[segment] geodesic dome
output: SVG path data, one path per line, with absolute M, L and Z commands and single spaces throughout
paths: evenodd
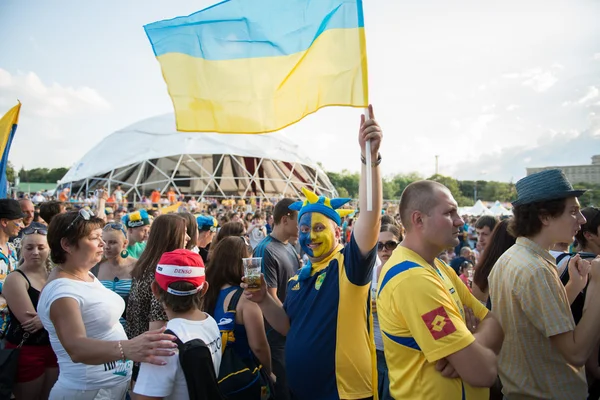
M 183 132 L 176 131 L 174 115 L 168 114 L 146 119 L 110 134 L 77 162 L 58 183 L 59 188 L 71 187 L 71 194 L 86 193 L 105 186 L 110 192 L 119 184 L 127 194 L 129 201 L 139 201 L 143 195 L 147 196 L 155 189 L 165 193 L 171 185 L 179 193 L 197 198 L 208 197 L 249 197 L 253 193 L 260 198 L 301 197 L 300 187 L 304 186 L 330 197 L 336 197 L 337 193 L 322 168 L 304 154 L 299 147 L 280 133 L 257 135 L 247 135 Z

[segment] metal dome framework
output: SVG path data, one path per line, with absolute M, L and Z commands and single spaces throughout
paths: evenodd
M 236 156 L 228 154 L 212 155 L 198 155 L 183 154 L 159 159 L 146 160 L 75 182 L 63 183 L 61 187 L 70 186 L 73 194 L 87 193 L 105 187 L 111 192 L 117 185 L 121 185 L 127 196 L 135 202 L 148 195 L 155 189 L 165 194 L 169 187 L 174 187 L 177 193 L 193 197 L 198 200 L 204 197 L 229 198 L 247 198 L 254 194 L 261 198 L 289 197 L 303 197 L 300 188 L 304 186 L 330 197 L 336 197 L 337 193 L 323 172 L 298 163 L 292 163 L 262 158 Z
M 301 188 L 305 186 L 317 193 L 336 198 L 337 192 L 320 166 L 301 153 L 299 147 L 280 134 L 256 135 L 227 135 L 200 133 L 176 132 L 173 115 L 166 115 L 143 120 L 108 136 L 71 168 L 59 183 L 59 188 L 71 187 L 71 194 L 78 195 L 102 188 L 112 191 L 119 184 L 125 192 L 129 201 L 137 202 L 157 188 L 163 194 L 172 186 L 178 194 L 197 198 L 250 198 L 253 194 L 258 198 L 302 197 Z

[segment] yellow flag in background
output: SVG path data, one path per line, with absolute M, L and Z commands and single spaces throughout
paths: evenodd
M 20 103 L 8 111 L 0 120 L 0 153 L 2 156 L 0 163 L 0 198 L 5 198 L 7 194 L 8 184 L 6 176 L 6 171 L 8 163 L 8 158 L 12 142 L 17 128 L 19 113 L 20 113 L 21 103 Z

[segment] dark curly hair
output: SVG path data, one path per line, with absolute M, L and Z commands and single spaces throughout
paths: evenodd
M 557 217 L 562 215 L 566 207 L 567 198 L 557 199 L 520 205 L 513 207 L 513 217 L 508 228 L 509 232 L 515 237 L 533 237 L 541 231 L 543 226 L 542 222 L 542 218 L 547 217 Z

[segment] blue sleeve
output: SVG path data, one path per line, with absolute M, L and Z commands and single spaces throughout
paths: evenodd
M 377 251 L 376 253 L 377 246 L 376 245 L 371 249 L 367 255 L 363 257 L 359 248 L 355 240 L 354 234 L 352 232 L 350 242 L 343 248 L 344 260 L 344 269 L 349 281 L 353 284 L 359 286 L 363 286 L 371 283 L 373 270 L 376 261 Z

